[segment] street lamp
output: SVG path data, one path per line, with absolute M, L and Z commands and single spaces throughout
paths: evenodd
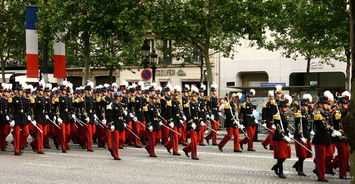
M 149 53 L 150 51 L 150 47 L 148 43 L 148 40 L 144 40 L 144 43 L 142 47 L 141 48 L 143 58 L 143 62 L 142 62 L 144 66 L 144 68 L 148 68 L 147 67 L 149 63 L 148 62 Z
M 151 57 L 152 71 L 153 75 L 152 73 L 152 82 L 155 82 L 155 76 L 157 67 L 156 67 L 158 55 L 156 53 L 154 48 L 153 51 L 150 57 Z

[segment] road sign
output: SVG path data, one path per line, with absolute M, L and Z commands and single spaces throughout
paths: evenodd
M 152 78 L 152 74 L 151 70 L 147 69 L 143 69 L 145 70 L 142 70 L 141 74 L 142 80 L 150 80 Z
M 261 87 L 273 87 L 277 85 L 286 86 L 286 83 L 261 83 Z

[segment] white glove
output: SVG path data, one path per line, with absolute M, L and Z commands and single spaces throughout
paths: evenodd
M 207 126 L 206 125 L 202 120 L 200 124 L 203 126 Z
M 32 121 L 31 116 L 28 115 L 27 118 L 28 121 Z
M 283 138 L 286 142 L 290 143 L 291 141 L 291 140 L 288 136 L 284 136 Z
M 98 119 L 97 115 L 95 114 L 94 113 L 94 118 L 97 119 Z
M 132 113 L 129 113 L 129 115 L 132 119 L 134 117 Z
M 124 125 L 125 129 L 127 126 L 127 124 L 125 122 Z
M 254 120 L 254 121 L 257 125 L 259 123 L 258 120 Z
M 244 125 L 240 124 L 239 123 L 238 128 L 243 129 L 245 128 Z
M 207 113 L 206 118 L 209 119 L 210 119 L 210 117 Z
M 223 116 L 224 115 L 220 112 L 218 112 L 219 116 Z
M 123 112 L 126 117 L 127 115 L 128 114 L 126 110 L 123 111 Z
M 179 121 L 182 126 L 184 122 L 183 120 L 182 120 Z
M 138 121 L 137 117 L 133 117 L 133 121 L 136 122 Z
M 10 121 L 10 118 L 7 114 L 6 116 L 6 120 L 9 121 Z
M 45 115 L 45 117 L 48 121 L 49 120 L 49 116 L 47 115 Z
M 307 139 L 303 137 L 302 136 L 301 140 L 305 145 L 307 143 Z
M 58 118 L 58 123 L 62 124 L 61 123 L 63 122 L 61 118 Z
M 192 123 L 191 127 L 193 128 L 191 129 L 196 129 L 197 127 L 198 126 L 194 123 Z
M 106 119 L 104 119 L 100 122 L 104 125 L 106 125 L 107 122 Z
M 153 131 L 153 127 L 151 126 L 148 127 L 149 132 L 152 132 Z
M 76 115 L 74 114 L 72 114 L 72 118 L 75 119 L 76 119 Z
M 276 129 L 276 126 L 274 125 L 271 126 L 272 129 Z
M 111 129 L 112 133 L 115 129 L 115 128 L 112 124 Z
M 37 124 L 35 120 L 31 121 L 31 122 L 35 127 L 36 125 Z
M 215 120 L 215 116 L 212 114 L 210 118 L 211 120 Z
M 172 122 L 169 123 L 170 128 L 174 129 L 172 128 L 174 128 L 174 123 Z
M 333 137 L 341 137 L 342 135 L 339 131 L 335 130 L 334 130 L 331 135 Z
M 56 121 L 57 119 L 56 115 L 55 117 L 54 115 L 53 120 Z
M 309 133 L 313 136 L 315 135 L 315 132 L 313 130 Z
M 183 121 L 186 121 L 187 119 L 185 115 L 183 115 L 182 119 L 183 117 Z
M 13 127 L 14 127 L 15 123 L 15 121 L 13 119 L 10 123 L 10 126 Z
M 160 120 L 159 125 L 161 125 L 162 127 L 163 124 Z
M 288 133 L 289 138 L 293 138 L 293 135 L 290 133 Z
M 266 123 L 261 124 L 262 127 L 266 128 L 267 127 Z
M 88 124 L 90 122 L 90 118 L 89 117 L 85 117 L 87 118 L 85 119 Z

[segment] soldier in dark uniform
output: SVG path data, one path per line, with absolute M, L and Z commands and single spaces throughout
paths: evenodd
M 9 134 L 11 131 L 11 127 L 15 126 L 14 125 L 14 122 L 11 118 L 10 120 L 9 109 L 9 98 L 10 100 L 12 99 L 8 97 L 9 95 L 10 89 L 8 88 L 8 84 L 5 84 L 0 90 L 0 146 L 2 151 L 6 151 L 6 146 L 7 144 L 6 139 Z
M 155 147 L 160 138 L 159 135 L 160 128 L 161 124 L 162 124 L 161 119 L 159 116 L 159 112 L 156 103 L 157 97 L 155 94 L 151 94 L 149 97 L 150 102 L 149 102 L 148 106 L 147 121 L 147 127 L 146 125 L 147 130 L 149 133 L 149 139 L 148 143 L 145 148 L 149 154 L 150 157 L 157 157 L 155 153 Z
M 253 147 L 253 139 L 256 131 L 257 125 L 255 122 L 255 118 L 253 115 L 254 106 L 252 103 L 252 99 L 255 94 L 255 93 L 252 89 L 250 94 L 249 92 L 246 96 L 246 102 L 241 105 L 241 109 L 240 112 L 243 125 L 246 127 L 247 131 L 247 135 L 244 139 L 240 141 L 240 146 L 242 150 L 243 148 L 243 144 L 247 144 L 248 142 L 248 151 L 255 151 Z
M 205 92 L 206 86 L 202 84 L 199 90 L 199 94 L 198 101 L 200 108 L 200 116 L 202 119 L 202 121 L 200 125 L 199 138 L 199 145 L 201 146 L 205 146 L 204 141 L 204 134 L 207 128 L 208 124 L 207 119 L 209 119 L 210 118 L 208 114 L 207 113 L 207 102 L 209 99 L 209 97 L 205 96 L 204 90 Z
M 102 115 L 105 119 L 103 120 L 105 125 L 107 125 L 106 136 L 106 141 L 108 146 L 108 150 L 112 150 L 112 136 L 110 126 L 113 125 L 109 123 L 112 122 L 113 122 L 113 113 L 112 106 L 114 95 L 114 88 L 115 87 L 111 86 L 107 88 L 107 93 L 103 98 L 102 96 L 103 115 Z
M 43 128 L 44 134 L 43 140 L 43 144 L 44 148 L 49 149 L 51 148 L 49 143 L 49 139 L 51 135 L 51 130 L 50 126 L 55 126 L 48 120 L 49 118 L 52 122 L 53 120 L 53 108 L 51 95 L 51 91 L 52 85 L 48 83 L 44 89 L 44 97 L 45 101 L 44 103 L 45 107 L 45 111 L 46 117 L 45 115 L 46 121 L 46 122 Z
M 132 142 L 134 139 L 133 134 L 132 136 L 131 131 L 133 131 L 133 122 L 135 115 L 135 87 L 131 86 L 129 88 L 129 93 L 126 100 L 128 101 L 125 103 L 127 106 L 127 111 L 128 115 L 126 120 L 127 124 L 127 128 L 125 131 L 125 142 L 129 145 L 133 145 Z M 125 99 L 122 100 L 125 101 Z
M 307 99 L 302 99 L 301 98 L 300 103 L 301 110 L 300 111 L 294 114 L 295 118 L 295 130 L 294 137 L 298 142 L 299 143 L 295 143 L 296 156 L 298 157 L 298 160 L 293 166 L 296 170 L 300 176 L 306 176 L 303 171 L 303 163 L 306 158 L 312 158 L 312 153 L 307 150 L 304 148 L 305 147 L 309 149 L 310 150 L 312 150 L 311 137 L 310 138 L 311 124 L 311 116 L 308 112 L 309 103 Z M 300 144 L 302 144 L 304 147 L 303 148 Z
M 270 150 L 273 150 L 273 145 L 272 138 L 275 131 L 275 129 L 273 125 L 273 114 L 274 116 L 277 112 L 277 103 L 275 99 L 274 98 L 274 92 L 272 91 L 270 91 L 268 95 L 269 101 L 265 104 L 263 104 L 262 109 L 262 122 L 267 124 L 263 124 L 262 126 L 266 126 L 268 129 L 268 135 L 264 141 L 263 140 L 262 145 L 266 150 L 267 149 L 268 145 Z
M 333 129 L 331 125 L 331 115 L 329 112 L 330 107 L 328 101 L 325 97 L 321 96 L 323 97 L 319 97 L 318 102 L 319 109 L 318 110 L 314 112 L 314 128 L 315 134 L 312 142 L 315 146 L 315 159 L 316 169 L 312 171 L 318 176 L 318 181 L 325 182 L 327 182 L 326 177 L 325 179 L 326 163 L 326 151 L 331 144 L 331 134 L 336 136 L 341 135 L 341 133 Z
M 189 95 L 190 87 L 188 85 L 184 85 L 186 86 L 182 89 L 182 97 L 183 113 L 185 117 L 184 120 L 184 122 L 181 133 L 181 141 L 183 146 L 186 146 L 187 144 L 187 133 L 188 133 L 186 129 L 187 129 L 187 119 L 190 119 L 189 108 L 190 101 L 189 99 Z
M 191 88 L 193 90 L 191 96 L 189 107 L 189 109 L 190 119 L 187 119 L 188 123 L 187 124 L 187 130 L 189 130 L 191 136 L 191 140 L 190 144 L 189 144 L 183 148 L 183 150 L 186 156 L 189 157 L 189 152 L 193 153 L 192 154 L 191 158 L 194 160 L 200 160 L 197 156 L 197 148 L 199 136 L 200 126 L 202 119 L 200 116 L 200 107 L 198 103 L 198 96 L 197 92 L 198 90 Z
M 211 125 L 213 130 L 218 131 L 219 125 L 220 125 L 219 114 L 219 108 L 218 99 L 216 95 L 217 86 L 213 84 L 211 86 L 211 96 L 207 102 L 208 112 L 209 110 L 210 115 Z M 209 144 L 209 140 L 212 139 L 212 145 L 217 145 L 217 134 L 213 131 L 211 131 L 206 137 L 205 139 L 208 144 Z M 238 148 L 239 146 L 239 141 L 238 143 Z
M 23 90 L 21 85 L 17 85 L 15 89 L 15 95 L 14 97 L 9 99 L 9 103 L 11 103 L 11 113 L 12 117 L 10 118 L 14 119 L 15 123 L 14 130 L 14 141 L 15 155 L 19 156 L 21 154 L 21 150 L 24 148 L 27 138 L 29 135 L 29 131 L 28 122 L 32 120 L 29 113 L 29 105 L 30 105 L 26 98 L 23 95 Z
M 62 85 L 61 87 L 60 85 L 60 95 L 58 99 L 58 105 L 57 116 L 58 124 L 61 128 L 60 133 L 60 141 L 62 149 L 62 153 L 66 153 L 68 148 L 68 139 L 70 135 L 70 131 L 71 123 L 70 125 L 71 112 L 73 112 L 72 105 L 71 107 L 72 101 L 71 103 L 72 99 L 68 97 L 67 93 L 67 89 L 66 86 Z
M 43 154 L 43 139 L 46 135 L 45 134 L 44 127 L 45 126 L 47 122 L 46 117 L 46 100 L 44 96 L 43 87 L 38 85 L 37 90 L 37 95 L 34 99 L 32 105 L 34 114 L 32 120 L 33 118 L 35 123 L 34 125 L 38 128 L 35 128 L 36 132 L 35 138 L 34 139 L 31 143 L 32 150 L 36 153 L 41 154 Z
M 145 130 L 146 123 L 144 113 L 144 109 L 143 109 L 146 104 L 146 100 L 142 95 L 142 86 L 140 85 L 139 84 L 136 88 L 135 102 L 134 105 L 135 117 L 133 118 L 133 122 L 132 124 L 134 133 L 139 137 L 142 137 Z M 138 148 L 142 148 L 140 139 L 139 139 L 136 137 L 134 138 L 135 142 L 135 147 Z
M 168 122 L 166 121 L 165 120 L 168 120 L 171 118 L 169 112 L 167 104 L 171 99 L 171 91 L 170 87 L 165 87 L 163 91 L 164 92 L 164 96 L 161 97 L 160 100 L 161 115 L 164 119 L 163 124 L 167 126 L 168 124 Z M 169 129 L 163 126 L 162 128 L 161 126 L 161 133 L 162 141 L 161 139 L 162 144 L 164 144 L 168 141 L 169 137 Z
M 165 147 L 169 153 L 171 153 L 170 149 L 173 149 L 173 155 L 179 156 L 181 155 L 178 151 L 179 135 L 175 132 L 181 133 L 181 128 L 183 124 L 183 109 L 179 99 L 181 91 L 180 87 L 174 89 L 173 95 L 173 99 L 167 103 L 169 112 L 171 119 L 170 118 L 168 125 L 176 132 L 170 131 L 170 139 L 165 145 Z
M 231 99 L 226 102 L 223 106 L 222 112 L 224 113 L 226 117 L 225 122 L 225 126 L 227 130 L 227 134 L 221 141 L 218 146 L 219 150 L 222 152 L 223 152 L 223 148 L 228 141 L 234 136 L 234 152 L 242 152 L 240 149 L 239 130 L 240 123 L 236 117 L 238 117 L 238 113 L 239 107 L 238 109 L 238 104 L 236 105 L 232 102 L 233 98 L 233 96 L 232 95 Z M 236 94 L 235 97 L 238 97 Z
M 286 114 L 287 110 L 287 102 L 285 101 L 279 101 L 278 103 L 279 113 L 281 114 L 277 114 L 273 116 L 273 121 L 276 128 L 274 135 L 272 139 L 274 142 L 275 147 L 274 148 L 274 158 L 277 159 L 277 163 L 273 166 L 271 170 L 272 170 L 281 178 L 286 178 L 286 177 L 283 172 L 283 164 L 286 159 L 291 157 L 291 152 L 290 141 L 291 141 L 289 137 L 290 136 L 288 127 L 289 125 L 289 120 Z
M 87 85 L 85 88 L 84 102 L 85 114 L 84 112 L 86 127 L 86 137 L 85 144 L 87 148 L 87 151 L 92 152 L 93 152 L 92 144 L 93 138 L 94 133 L 96 132 L 95 117 L 96 114 L 94 114 L 95 106 L 94 98 L 92 95 L 91 86 Z

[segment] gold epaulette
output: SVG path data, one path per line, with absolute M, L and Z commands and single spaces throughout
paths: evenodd
M 101 101 L 101 97 L 97 97 L 95 100 L 95 102 L 100 102 Z
M 185 108 L 189 108 L 189 103 L 187 103 L 185 104 L 184 105 Z
M 314 115 L 314 120 L 324 120 L 324 117 L 319 113 Z
M 180 104 L 183 104 L 182 99 L 180 97 L 178 100 Z
M 35 103 L 35 99 L 33 98 L 31 98 L 29 99 L 31 104 L 34 104 Z
M 146 112 L 148 111 L 148 105 L 144 105 L 146 106 L 143 106 L 143 111 Z
M 266 108 L 268 106 L 266 104 L 262 104 L 262 108 Z
M 167 102 L 167 106 L 170 106 L 171 108 L 172 104 L 172 101 L 170 100 L 168 101 Z
M 54 104 L 59 102 L 59 98 L 57 97 L 52 99 L 52 103 Z
M 273 120 L 281 120 L 281 116 L 277 114 L 275 115 L 273 115 Z
M 241 106 L 241 108 L 246 108 L 246 103 L 244 102 Z
M 8 98 L 8 103 L 12 103 L 12 98 Z
M 341 118 L 341 113 L 337 112 L 335 114 L 335 118 L 336 120 L 340 120 Z
M 302 114 L 298 112 L 296 113 L 294 113 L 295 118 L 302 118 Z
M 129 103 L 135 103 L 135 97 L 131 97 L 133 98 L 129 98 Z
M 224 109 L 230 109 L 230 105 L 229 104 L 225 104 L 224 107 Z
M 208 101 L 210 101 L 210 97 L 209 96 L 205 96 L 205 100 Z
M 275 100 L 272 100 L 270 103 L 270 105 L 276 106 L 277 105 Z

